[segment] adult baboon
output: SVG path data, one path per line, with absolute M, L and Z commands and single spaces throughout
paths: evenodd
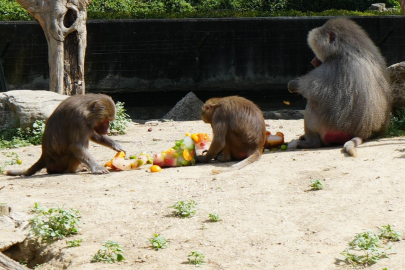
M 307 74 L 288 83 L 289 92 L 298 92 L 308 99 L 304 117 L 305 133 L 298 141 L 293 141 L 289 144 L 289 148 L 315 148 L 335 144 L 344 144 L 344 150 L 352 156 L 358 156 L 355 147 L 373 134 L 385 132 L 390 124 L 391 92 L 389 75 L 386 68 L 386 63 L 378 48 L 373 43 L 363 29 L 354 22 L 345 18 L 335 18 L 328 21 L 322 26 L 309 32 L 308 43 L 316 55 L 311 63 L 317 68 Z

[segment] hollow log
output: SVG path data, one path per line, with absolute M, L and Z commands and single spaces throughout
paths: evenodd
M 1 252 L 0 253 L 0 270 L 27 270 L 30 269 L 26 267 L 8 257 Z
M 87 7 L 92 0 L 17 0 L 38 22 L 41 26 L 45 34 L 48 44 L 49 71 L 50 73 L 50 90 L 58 93 L 68 95 L 85 94 L 84 66 L 85 52 L 87 44 L 87 32 L 86 28 L 87 14 Z

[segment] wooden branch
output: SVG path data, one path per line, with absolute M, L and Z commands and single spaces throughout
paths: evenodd
M 27 270 L 30 269 L 26 267 L 8 257 L 1 252 L 0 253 L 0 270 Z

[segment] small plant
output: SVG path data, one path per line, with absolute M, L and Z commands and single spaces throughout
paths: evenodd
M 83 239 L 76 239 L 72 240 L 66 241 L 67 246 L 70 247 L 76 247 L 81 246 L 81 241 L 82 243 Z
M 188 262 L 197 266 L 200 266 L 206 263 L 204 261 L 205 257 L 205 256 L 202 251 L 191 251 L 191 252 L 188 256 Z
M 41 120 L 36 120 L 33 124 L 33 128 L 27 128 L 24 130 L 20 128 L 3 128 L 0 132 L 0 149 L 11 148 L 16 148 L 20 147 L 33 145 L 37 145 L 42 143 L 42 138 L 45 127 L 45 121 Z
M 188 202 L 180 201 L 175 204 L 175 205 L 169 207 L 178 210 L 173 212 L 175 216 L 186 217 L 188 218 L 194 215 L 195 216 L 197 203 L 193 200 L 189 199 Z
M 317 180 L 312 179 L 310 180 L 311 184 L 311 185 L 308 186 L 312 188 L 312 190 L 322 190 L 324 187 L 322 182 L 320 181 L 322 180 L 316 179 Z
M 165 237 L 161 236 L 157 234 L 154 234 L 154 237 L 150 239 L 149 240 L 152 245 L 153 248 L 157 250 L 167 248 L 168 246 L 168 242 Z
M 44 241 L 48 242 L 53 241 L 64 238 L 64 237 L 78 233 L 79 230 L 78 227 L 80 224 L 80 211 L 73 209 L 66 210 L 61 208 L 51 208 L 46 210 L 41 207 L 39 203 L 35 203 L 33 210 L 37 215 L 30 221 L 32 228 L 31 233 L 37 237 L 39 241 Z
M 375 263 L 380 259 L 389 257 L 387 253 L 388 250 L 392 250 L 392 245 L 387 246 L 389 247 L 385 247 L 378 235 L 370 231 L 361 233 L 357 234 L 353 240 L 348 243 L 349 247 L 344 250 L 341 254 L 345 256 L 345 260 L 349 263 L 355 266 L 360 265 L 367 266 L 371 265 Z
M 43 120 L 36 120 L 33 124 L 33 125 L 32 129 L 28 128 L 22 133 L 24 133 L 26 138 L 30 143 L 34 145 L 38 145 L 42 143 L 42 139 L 45 128 L 45 121 Z
M 8 165 L 21 164 L 23 164 L 22 163 L 21 159 L 20 159 L 18 154 L 14 152 L 10 152 L 12 153 L 1 153 L 7 157 L 11 158 L 11 160 L 4 161 L 0 166 L 0 173 L 3 174 L 5 173 L 5 169 Z
M 401 239 L 401 234 L 398 232 L 392 229 L 390 224 L 383 226 L 380 228 L 378 229 L 380 230 L 378 234 L 379 237 L 382 238 L 386 239 L 390 241 L 400 241 Z
M 209 216 L 209 220 L 212 222 L 217 222 L 221 220 L 220 216 L 218 214 L 214 213 L 210 213 Z
M 123 250 L 120 246 L 118 242 L 112 241 L 106 241 L 100 249 L 93 257 L 91 261 L 92 262 L 114 263 L 119 262 L 125 260 L 124 256 L 123 255 Z
M 119 100 L 116 104 L 116 118 L 114 121 L 110 122 L 110 133 L 113 134 L 125 134 L 125 131 L 131 121 L 130 117 L 126 112 L 125 108 L 124 107 L 124 102 L 119 102 Z

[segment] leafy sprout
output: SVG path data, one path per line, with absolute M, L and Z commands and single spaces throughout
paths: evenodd
M 158 234 L 154 234 L 154 238 L 153 236 L 149 241 L 152 245 L 153 248 L 157 250 L 167 248 L 168 246 L 168 242 L 166 238 Z
M 118 262 L 125 260 L 125 258 L 123 255 L 123 250 L 118 242 L 112 241 L 108 241 L 104 242 L 103 246 L 98 251 L 93 257 L 91 261 L 92 262 L 115 263 Z
M 191 252 L 188 256 L 188 262 L 197 266 L 200 266 L 206 263 L 204 261 L 205 257 L 205 256 L 202 251 L 191 251 Z
M 193 200 L 192 201 L 191 199 L 186 202 L 182 201 L 177 202 L 175 205 L 171 206 L 170 207 L 170 208 L 174 208 L 176 211 L 173 212 L 175 216 L 185 217 L 188 218 L 194 215 L 195 216 L 197 203 Z
M 311 184 L 308 186 L 312 188 L 312 190 L 322 190 L 324 187 L 322 182 L 320 181 L 322 180 L 316 179 L 317 180 L 312 179 L 310 180 Z
M 212 222 L 217 222 L 221 220 L 220 216 L 218 214 L 214 213 L 210 213 L 209 216 L 209 220 Z

